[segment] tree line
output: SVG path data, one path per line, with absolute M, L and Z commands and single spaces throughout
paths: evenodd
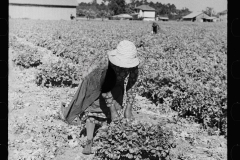
M 77 16 L 84 16 L 88 18 L 88 19 L 92 18 L 101 17 L 102 19 L 108 17 L 115 15 L 126 13 L 126 14 L 130 14 L 135 13 L 134 8 L 141 5 L 147 5 L 155 9 L 156 11 L 156 15 L 160 16 L 167 17 L 170 19 L 179 19 L 184 16 L 189 14 L 192 12 L 187 8 L 177 9 L 175 5 L 173 4 L 167 3 L 169 4 L 163 4 L 158 2 L 154 3 L 153 1 L 149 2 L 146 0 L 130 0 L 130 3 L 126 3 L 125 0 L 104 0 L 100 3 L 97 3 L 97 0 L 93 0 L 92 2 L 88 3 L 82 2 L 78 4 L 77 9 Z M 217 15 L 213 8 L 209 7 L 208 7 L 202 12 L 210 16 L 215 16 Z
M 187 8 L 177 9 L 175 5 L 173 4 L 163 4 L 158 2 L 154 3 L 155 2 L 149 2 L 146 0 L 131 0 L 130 3 L 126 3 L 125 0 L 103 0 L 101 3 L 97 3 L 97 0 L 93 0 L 92 2 L 88 3 L 82 2 L 78 4 L 77 9 L 77 16 L 82 17 L 80 16 L 84 16 L 88 18 L 88 19 L 97 17 L 100 18 L 110 17 L 111 16 L 125 13 L 128 14 L 134 13 L 134 8 L 141 5 L 147 5 L 155 9 L 156 11 L 156 15 L 169 17 L 169 19 L 178 19 L 192 12 Z

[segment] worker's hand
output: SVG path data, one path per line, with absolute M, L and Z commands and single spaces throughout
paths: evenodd
M 116 100 L 113 100 L 113 103 L 116 109 L 119 110 L 123 108 Z

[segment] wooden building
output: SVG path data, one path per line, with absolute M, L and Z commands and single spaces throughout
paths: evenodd
M 218 18 L 216 17 L 206 17 L 208 18 L 203 18 L 203 22 L 217 22 L 218 20 Z
M 159 21 L 169 21 L 169 18 L 165 16 L 158 16 L 157 19 Z
M 190 13 L 189 15 L 182 17 L 182 20 L 185 21 L 189 21 L 196 22 L 194 21 L 199 22 L 203 22 L 204 17 L 205 18 L 208 18 L 209 16 L 202 12 L 192 12 L 194 13 Z
M 221 21 L 227 22 L 227 10 L 223 11 L 218 13 L 219 19 Z
M 118 14 L 120 15 L 115 15 L 110 18 L 110 20 L 132 20 L 133 18 L 131 15 L 127 14 Z
M 138 14 L 138 18 L 143 18 L 143 20 L 148 21 L 155 21 L 155 9 L 147 5 L 141 5 L 135 8 L 135 12 Z
M 76 10 L 77 4 L 78 6 L 77 0 L 9 0 L 9 17 L 14 18 L 38 19 L 45 20 L 70 20 L 72 16 L 76 17 Z

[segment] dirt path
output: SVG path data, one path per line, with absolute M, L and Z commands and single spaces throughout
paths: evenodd
M 39 159 L 43 158 L 47 159 L 66 160 L 77 160 L 92 159 L 93 155 L 87 156 L 82 154 L 82 145 L 86 137 L 79 137 L 81 126 L 70 126 L 64 123 L 59 117 L 59 108 L 62 96 L 71 99 L 78 88 L 43 88 L 36 85 L 34 81 L 37 68 L 21 69 L 17 67 L 12 63 L 11 58 L 17 53 L 10 48 L 9 53 L 9 113 L 9 160 L 14 159 L 20 159 L 29 158 Z M 155 124 L 160 123 L 165 127 L 171 128 L 178 143 L 177 148 L 172 151 L 178 156 L 184 153 L 181 158 L 203 160 L 212 159 L 216 160 L 225 159 L 227 151 L 226 146 L 226 139 L 218 136 L 209 136 L 201 129 L 199 125 L 193 123 L 191 124 L 181 119 L 174 119 L 175 112 L 159 112 L 158 108 L 145 98 L 137 95 L 136 101 L 136 105 L 141 107 L 143 109 L 133 113 L 138 121 L 147 121 Z M 67 138 L 71 135 L 72 139 Z M 176 157 L 176 159 L 180 159 L 180 157 Z

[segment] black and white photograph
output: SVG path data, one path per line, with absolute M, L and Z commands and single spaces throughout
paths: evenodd
M 8 9 L 9 32 L 8 51 L 8 84 L 8 160 L 14 160 L 227 160 L 227 54 L 228 0 L 9 0 Z

